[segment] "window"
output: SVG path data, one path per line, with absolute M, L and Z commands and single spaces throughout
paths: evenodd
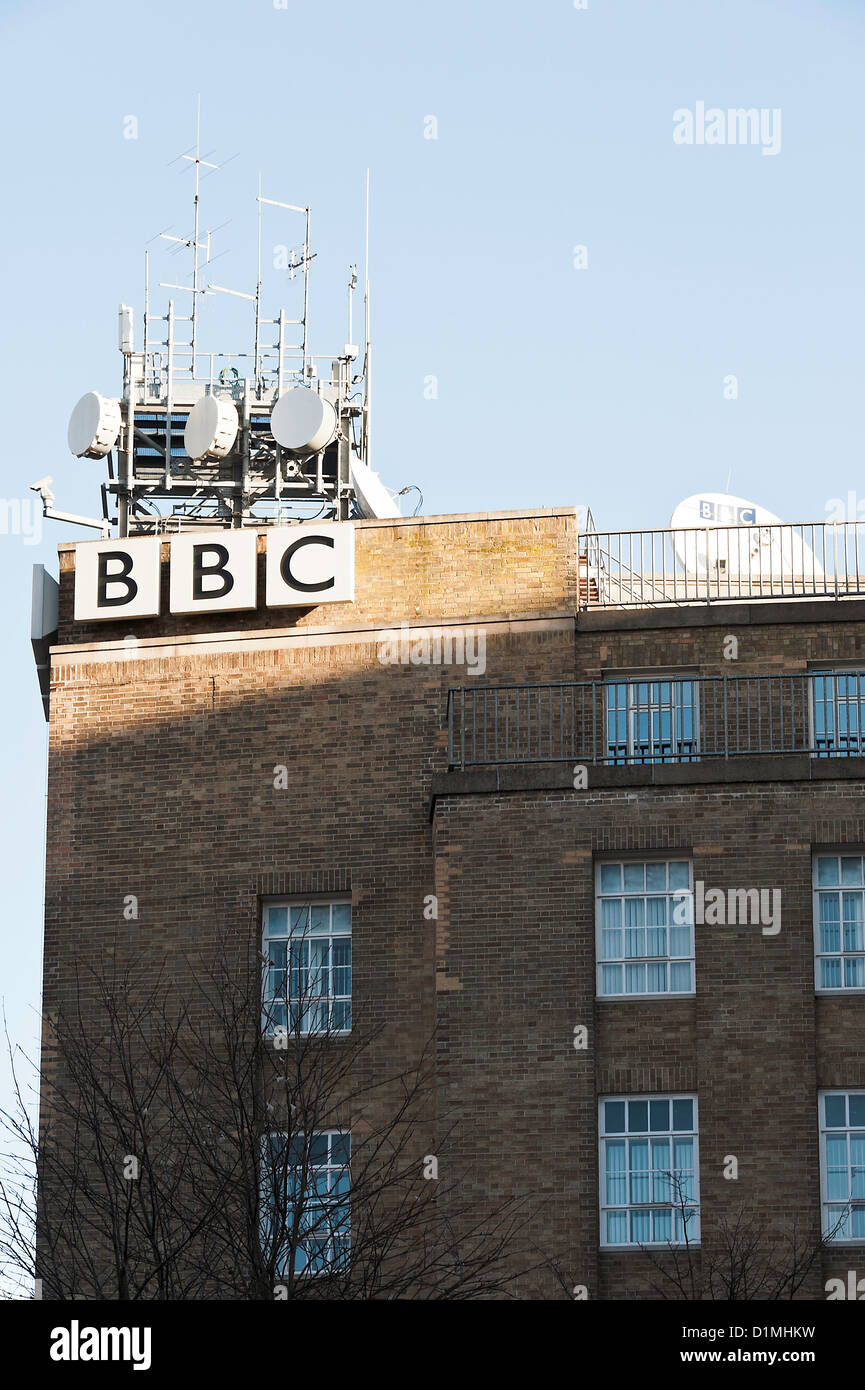
M 694 940 L 691 865 L 687 860 L 601 863 L 596 866 L 596 925 L 597 991 L 599 996 L 639 996 L 665 994 L 689 994 L 694 992 Z
M 813 746 L 818 756 L 836 756 L 865 755 L 865 672 L 826 671 L 812 676 L 812 702 Z
M 865 1091 L 837 1092 L 825 1092 L 820 1098 L 821 1141 L 820 1146 L 824 1235 L 835 1241 L 865 1240 Z
M 865 877 L 863 873 L 863 853 L 855 854 L 822 854 L 814 856 L 813 867 L 815 953 L 815 982 L 818 991 L 865 990 Z
M 697 1111 L 696 1097 L 667 1096 L 661 1097 L 603 1099 L 600 1103 L 600 1151 L 601 1245 L 607 1247 L 676 1244 L 699 1242 Z
M 267 1135 L 263 1146 L 262 1201 L 262 1242 L 266 1252 L 271 1241 L 277 1242 L 276 1265 L 280 1274 L 287 1274 L 292 1244 L 295 1239 L 293 1270 L 295 1274 L 317 1274 L 338 1270 L 346 1265 L 350 1243 L 350 1213 L 349 1209 L 351 1145 L 349 1131 L 329 1130 L 288 1136 L 278 1133 Z
M 351 902 L 267 903 L 264 909 L 264 954 L 267 962 L 264 989 L 265 1028 L 269 1031 L 281 1028 L 293 1033 L 348 1032 L 351 1026 Z
M 696 679 L 666 679 L 648 681 L 610 682 L 606 688 L 607 761 L 613 764 L 675 762 L 699 760 L 697 689 Z

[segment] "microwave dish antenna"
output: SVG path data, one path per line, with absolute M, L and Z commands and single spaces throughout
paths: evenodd
M 279 397 L 274 407 L 271 418 L 271 428 L 274 438 L 280 446 L 294 453 L 316 453 L 327 446 L 335 436 L 337 425 L 336 414 L 330 402 L 316 392 L 307 387 L 299 386 L 291 389 Z
M 115 443 L 120 432 L 122 420 L 119 400 L 105 397 L 96 392 L 89 392 L 78 401 L 71 415 L 67 432 L 67 439 L 70 450 L 75 457 L 101 458 L 109 454 Z
M 208 394 L 196 402 L 189 412 L 184 431 L 184 444 L 188 457 L 196 462 L 205 459 L 221 459 L 229 454 L 237 437 L 239 426 L 239 417 L 234 403 L 230 400 Z
M 353 460 L 351 472 L 352 481 L 361 515 L 366 518 L 395 518 L 401 516 L 399 508 L 393 497 L 381 481 L 378 474 L 374 472 L 359 460 Z
M 774 513 L 751 501 L 731 495 L 707 492 L 686 498 L 674 509 L 670 523 L 676 556 L 688 571 L 704 574 L 721 574 L 731 577 L 787 577 L 795 575 L 823 576 L 823 571 L 810 546 Z

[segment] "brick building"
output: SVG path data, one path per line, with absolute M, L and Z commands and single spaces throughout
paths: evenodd
M 834 1236 L 809 1266 L 798 1296 L 814 1299 L 865 1256 L 865 803 L 865 601 L 834 582 L 757 590 L 752 582 L 671 602 L 669 588 L 625 592 L 611 581 L 610 545 L 581 535 L 573 508 L 353 522 L 354 599 L 324 605 L 264 606 L 266 527 L 258 531 L 256 607 L 227 612 L 171 612 L 168 539 L 161 541 L 161 615 L 75 620 L 75 570 L 90 543 L 60 546 L 59 615 L 50 653 L 50 735 L 44 1009 L 58 1008 L 75 962 L 95 958 L 108 942 L 166 963 L 182 990 L 184 949 L 227 929 L 254 943 L 292 931 L 278 909 L 312 905 L 327 913 L 333 1006 L 380 1028 L 380 1065 L 410 1064 L 434 1033 L 439 1112 L 460 1117 L 451 1157 L 479 1205 L 524 1193 L 535 1206 L 530 1236 L 551 1266 L 521 1283 L 523 1297 L 656 1297 L 655 1254 L 680 1241 L 717 1243 L 717 1223 L 747 1207 L 776 1232 L 795 1224 L 806 1248 Z M 123 922 L 120 906 L 131 892 L 140 903 L 139 920 Z

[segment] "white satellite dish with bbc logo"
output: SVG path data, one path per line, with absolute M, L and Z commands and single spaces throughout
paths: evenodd
M 823 576 L 823 571 L 810 546 L 776 515 L 753 502 L 727 494 L 702 493 L 686 498 L 674 510 L 670 523 L 676 557 L 687 571 L 729 577 L 747 576 L 782 579 L 791 575 Z

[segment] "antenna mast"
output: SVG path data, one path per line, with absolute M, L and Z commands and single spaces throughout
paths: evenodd
M 201 101 L 199 92 L 197 96 L 196 115 L 196 135 L 194 169 L 194 216 L 193 239 L 193 291 L 191 337 L 191 374 L 194 378 L 197 346 L 198 282 L 199 266 L 198 252 L 199 224 L 200 150 L 200 123 Z
M 254 383 L 256 392 L 260 392 L 261 386 L 260 342 L 261 338 L 261 262 L 262 244 L 262 208 L 261 185 L 261 173 L 259 170 L 258 179 L 257 212 L 257 272 L 255 310 L 254 371 Z
M 371 397 L 371 366 L 369 244 L 370 173 L 368 168 L 366 174 L 365 218 L 365 281 L 364 298 L 365 320 L 364 385 L 363 447 L 362 454 L 363 460 L 369 467 L 370 457 L 370 419 Z
M 205 265 L 210 262 L 210 231 L 204 244 L 199 239 L 200 189 L 200 170 L 202 165 L 215 171 L 219 169 L 219 165 L 202 159 L 200 155 L 200 102 L 200 92 L 197 97 L 195 154 L 183 153 L 178 158 L 188 161 L 194 165 L 193 235 L 191 240 L 161 232 L 157 238 L 174 242 L 191 248 L 193 261 L 192 280 L 192 306 L 190 318 L 191 332 L 189 375 L 195 380 L 196 371 L 198 302 L 200 294 L 206 292 L 199 289 L 199 249 L 206 249 Z M 176 289 L 188 292 L 190 287 L 160 282 L 161 287 Z
M 191 314 L 176 316 L 174 298 L 169 298 L 165 315 L 154 312 L 151 296 L 149 253 L 145 250 L 143 351 L 135 351 L 132 307 L 120 306 L 118 344 L 124 360 L 122 393 L 111 398 L 92 391 L 77 404 L 70 427 L 70 448 L 77 458 L 107 458 L 109 476 L 103 490 L 104 521 L 93 523 L 102 529 L 110 525 L 107 498 L 116 497 L 118 533 L 122 536 L 279 524 L 325 515 L 344 522 L 357 517 L 399 517 L 399 505 L 369 467 L 371 394 L 370 256 L 370 170 L 366 171 L 364 226 L 364 342 L 362 371 L 353 339 L 353 294 L 359 283 L 358 268 L 352 265 L 348 292 L 349 340 L 340 354 L 314 356 L 310 336 L 311 208 L 264 196 L 259 172 L 257 196 L 257 243 L 254 293 L 209 281 L 212 231 L 201 229 L 201 174 L 223 167 L 201 156 L 201 95 L 196 98 L 195 145 L 175 158 L 193 165 L 193 225 L 189 236 L 160 231 L 172 254 L 192 253 L 191 282 L 174 285 L 159 280 L 159 287 L 193 294 Z M 264 303 L 268 280 L 263 263 L 263 226 L 266 207 L 304 220 L 304 232 L 291 234 L 293 245 L 280 247 L 289 281 L 304 276 L 294 293 L 295 313 L 266 314 Z M 212 351 L 199 339 L 199 298 L 206 294 L 228 294 L 254 304 L 254 343 L 233 351 Z M 178 342 L 175 326 L 190 323 L 190 340 Z

